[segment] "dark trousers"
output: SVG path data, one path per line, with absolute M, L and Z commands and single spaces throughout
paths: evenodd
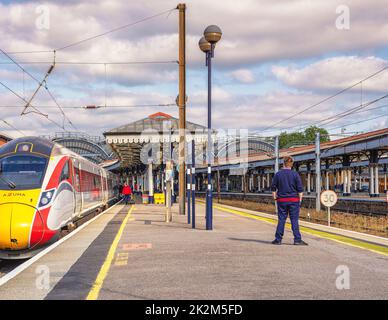
M 128 203 L 130 199 L 131 195 L 124 195 L 123 200 L 125 203 L 125 204 L 129 204 Z
M 275 236 L 276 240 L 281 241 L 283 237 L 285 225 L 288 214 L 290 215 L 291 224 L 294 237 L 294 241 L 297 242 L 301 241 L 301 235 L 299 229 L 299 224 L 298 219 L 299 221 L 300 202 L 277 202 L 278 212 L 278 223 Z

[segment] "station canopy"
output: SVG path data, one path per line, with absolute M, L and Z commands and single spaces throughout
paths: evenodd
M 107 142 L 118 156 L 121 162 L 121 167 L 132 167 L 142 164 L 141 157 L 142 148 L 146 144 L 155 144 L 161 146 L 171 143 L 175 144 L 174 149 L 179 142 L 179 119 L 165 113 L 157 112 L 145 118 L 116 128 L 104 133 Z M 201 125 L 186 121 L 186 139 L 190 140 L 194 138 L 196 142 L 203 142 L 207 141 L 206 127 Z

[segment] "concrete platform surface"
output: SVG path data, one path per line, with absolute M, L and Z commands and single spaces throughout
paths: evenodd
M 157 205 L 137 205 L 133 208 L 121 205 L 92 223 L 79 233 L 58 247 L 0 288 L 0 299 L 236 299 L 388 299 L 388 256 L 309 234 L 302 233 L 309 246 L 293 246 L 291 232 L 287 229 L 283 245 L 275 246 L 270 243 L 274 236 L 274 224 L 241 216 L 225 211 L 220 207 L 214 209 L 214 231 L 204 231 L 204 205 L 197 204 L 197 230 L 193 230 L 187 223 L 187 217 L 178 215 L 176 205 L 172 223 L 164 222 L 164 207 Z

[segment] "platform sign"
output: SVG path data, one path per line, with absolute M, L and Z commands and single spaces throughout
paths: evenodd
M 326 190 L 321 193 L 320 200 L 323 205 L 327 207 L 328 213 L 328 226 L 330 226 L 331 217 L 330 216 L 330 208 L 336 204 L 338 200 L 338 196 L 337 195 L 334 191 L 330 190 Z
M 337 195 L 334 191 L 330 190 L 326 190 L 321 193 L 320 200 L 323 205 L 327 207 L 331 207 L 335 205 L 336 204 L 338 199 Z

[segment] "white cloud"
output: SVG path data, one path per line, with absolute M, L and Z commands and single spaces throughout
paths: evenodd
M 388 6 L 381 0 L 360 1 L 356 0 L 346 1 L 351 10 L 351 30 L 341 31 L 335 28 L 335 9 L 343 0 L 314 1 L 306 0 L 261 0 L 222 0 L 215 1 L 201 0 L 187 0 L 187 63 L 190 70 L 204 70 L 204 57 L 198 46 L 198 41 L 205 27 L 214 23 L 221 27 L 224 36 L 216 48 L 215 67 L 236 83 L 254 84 L 255 79 L 251 68 L 266 61 L 276 64 L 278 60 L 290 59 L 299 62 L 306 58 L 315 58 L 335 52 L 342 56 L 328 60 L 323 60 L 303 68 L 278 66 L 273 68 L 274 75 L 286 85 L 313 93 L 291 93 L 274 89 L 263 95 L 236 94 L 220 87 L 215 87 L 213 92 L 214 112 L 214 122 L 219 126 L 256 128 L 263 127 L 318 101 L 324 97 L 322 91 L 343 88 L 378 69 L 387 62 L 376 57 L 364 58 L 343 56 L 351 52 L 373 55 L 375 49 L 386 46 L 388 30 Z M 155 0 L 133 1 L 112 0 L 78 1 L 60 1 L 13 3 L 9 5 L 0 4 L 0 28 L 3 32 L 0 41 L 0 48 L 11 51 L 38 50 L 49 50 L 69 44 L 176 6 L 177 2 L 172 0 L 161 1 Z M 58 61 L 131 61 L 176 60 L 178 51 L 177 14 L 175 10 L 169 17 L 163 16 L 56 53 Z M 123 104 L 168 103 L 175 100 L 177 88 L 177 68 L 176 64 L 144 65 L 109 66 L 107 74 L 108 84 L 108 104 Z M 67 66 L 58 64 L 48 82 L 61 104 L 75 106 L 90 104 L 102 104 L 105 98 L 103 90 L 105 74 L 103 66 Z M 146 116 L 154 112 L 155 108 L 142 109 L 110 109 L 93 111 L 66 109 L 67 113 L 77 126 L 86 131 L 96 133 Z M 36 134 L 52 132 L 58 130 L 44 119 L 37 116 L 20 117 L 14 110 L 0 109 L 0 115 L 26 131 Z M 205 81 L 193 84 L 189 78 L 187 82 L 198 90 L 187 93 L 189 97 L 188 120 L 204 124 L 206 117 L 206 91 L 200 91 Z M 347 96 L 341 103 L 332 102 L 303 115 L 290 124 L 319 119 L 325 111 L 329 116 L 353 100 Z M 36 7 L 45 3 L 50 9 L 50 30 L 39 30 L 35 27 Z M 3 67 L 0 76 L 21 93 L 20 71 L 14 74 Z M 51 61 L 52 54 L 14 55 L 18 61 Z M 388 78 L 366 83 L 365 90 L 383 90 Z M 16 98 L 1 90 L 1 104 L 21 104 Z M 41 66 L 25 65 L 41 78 L 49 64 Z M 48 96 L 40 95 L 37 100 L 37 105 L 52 104 Z M 61 121 L 60 112 L 50 110 L 50 114 L 57 120 Z M 157 109 L 177 115 L 175 107 Z M 33 89 L 32 80 L 28 80 L 28 93 Z
M 294 66 L 282 67 L 284 66 L 274 66 L 272 69 L 273 74 L 281 81 L 289 86 L 305 90 L 341 90 L 363 79 L 388 66 L 388 61 L 375 57 L 359 57 L 353 56 L 349 57 L 341 56 L 322 60 L 306 66 L 302 68 L 298 68 Z M 363 82 L 363 91 L 377 91 L 386 92 L 388 80 L 388 69 L 377 76 Z
M 255 81 L 254 75 L 253 74 L 250 70 L 246 69 L 239 69 L 230 73 L 231 78 L 239 82 L 246 84 L 254 83 Z

